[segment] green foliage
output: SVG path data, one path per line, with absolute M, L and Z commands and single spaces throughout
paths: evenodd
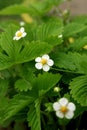
M 2 70 L 11 66 L 15 64 L 23 63 L 29 61 L 33 60 L 34 59 L 38 56 L 51 51 L 52 47 L 46 43 L 35 41 L 32 41 L 30 44 L 27 40 L 26 42 L 22 40 L 21 42 L 15 41 L 13 41 L 13 37 L 15 33 L 13 30 L 16 30 L 14 26 L 10 25 L 11 26 L 7 28 L 6 32 L 2 33 L 0 41 L 0 45 L 1 45 L 2 52 L 0 52 L 0 70 Z
M 49 73 L 44 73 L 43 75 L 39 75 L 38 77 L 34 79 L 32 85 L 33 83 L 33 88 L 38 90 L 39 94 L 39 96 L 41 96 L 46 93 L 53 87 L 55 86 L 53 85 L 57 85 L 56 84 L 60 79 L 61 78 L 60 74 L 54 74 L 56 75 Z
M 0 121 L 2 124 L 7 120 L 16 114 L 22 109 L 28 105 L 32 102 L 33 102 L 34 98 L 27 95 L 22 94 L 24 95 L 17 94 L 19 95 L 15 95 L 15 97 L 11 99 L 8 103 L 9 104 L 4 105 L 3 114 L 4 115 L 1 115 Z
M 76 52 L 72 53 L 74 52 L 68 52 L 68 54 L 67 54 L 63 52 L 61 53 L 55 53 L 54 56 L 55 65 L 58 67 L 63 69 L 67 71 L 65 72 L 67 72 L 71 71 L 69 72 L 74 73 L 87 74 L 86 68 L 87 64 L 86 59 L 87 59 L 87 55 L 85 54 L 80 54 Z
M 41 130 L 41 126 L 40 113 L 40 102 L 38 98 L 36 101 L 35 99 L 35 104 L 31 104 L 33 105 L 31 106 L 27 116 L 27 119 L 29 123 L 29 126 L 31 126 L 31 130 Z
M 28 36 L 30 37 L 30 41 L 34 41 L 33 40 L 42 42 L 46 42 L 51 45 L 54 46 L 55 46 L 62 43 L 63 39 L 62 41 L 62 36 L 61 38 L 57 37 L 62 34 L 63 30 L 63 25 L 62 20 L 57 18 L 56 20 L 56 18 L 52 18 L 49 20 L 47 21 L 49 22 L 43 23 L 37 27 L 37 25 L 35 28 L 31 28 L 30 26 L 30 28 Z
M 62 2 L 66 0 L 45 0 L 43 1 L 38 2 L 40 1 L 36 2 L 38 3 L 33 3 L 31 4 L 27 7 L 26 7 L 22 5 L 13 5 L 9 6 L 2 10 L 0 12 L 1 15 L 18 15 L 24 13 L 30 13 L 31 15 L 38 16 L 38 15 L 41 16 L 45 14 L 49 11 L 50 11 L 50 10 L 53 6 L 57 6 L 58 5 Z
M 7 94 L 8 84 L 8 80 L 0 79 L 0 101 L 3 97 L 4 96 Z
M 63 120 L 58 118 L 58 122 L 54 112 L 53 107 L 53 103 L 59 99 L 63 97 L 67 98 L 71 102 L 75 104 L 76 108 L 73 120 L 77 123 L 77 120 L 82 118 L 83 114 L 87 109 L 87 48 L 87 16 L 81 16 L 70 19 L 67 14 L 63 14 L 65 13 L 60 10 L 60 6 L 57 10 L 57 8 L 60 4 L 66 0 L 32 0 L 30 1 L 24 1 L 25 3 L 18 4 L 14 1 L 12 2 L 16 3 L 12 5 L 2 9 L 0 12 L 1 17 L 3 17 L 0 23 L 0 126 L 6 126 L 6 127 L 12 123 L 14 124 L 13 130 L 20 129 L 27 127 L 32 130 L 46 130 L 50 129 L 54 130 L 62 128 L 62 126 L 64 130 L 64 124 L 69 124 L 70 120 Z M 50 68 L 49 72 L 45 72 L 36 68 L 36 57 L 42 58 L 38 64 L 43 66 L 47 64 Z M 14 36 L 21 27 L 25 27 L 24 28 L 27 35 L 21 38 L 18 40 L 13 40 Z M 26 13 L 30 15 L 21 19 L 21 14 Z M 47 54 L 51 60 L 47 59 L 43 59 L 43 55 Z M 25 24 L 21 26 L 19 22 L 24 20 Z M 73 129 L 79 129 L 80 127 L 76 125 Z M 51 65 L 52 59 L 54 63 L 52 67 Z M 19 126 L 20 123 L 25 127 Z M 57 89 L 54 88 L 59 88 L 59 92 Z M 9 14 L 9 17 L 5 16 Z
M 31 129 L 34 130 L 41 130 L 41 125 L 40 121 L 41 123 L 40 119 L 41 121 L 40 116 L 40 104 L 41 100 L 40 102 L 41 98 L 41 96 L 42 96 L 50 90 L 59 80 L 61 76 L 57 74 L 58 75 L 48 74 L 50 73 L 45 73 L 42 75 L 40 75 L 36 78 L 34 80 L 32 84 L 33 88 L 36 93 L 37 91 L 39 95 L 38 95 L 40 99 L 39 100 L 38 97 L 35 101 L 35 104 L 32 104 L 28 113 L 28 119 L 27 119 L 29 123 L 29 126 L 31 126 Z
M 73 80 L 70 84 L 71 93 L 74 99 L 83 106 L 87 106 L 87 75 L 83 76 L 76 77 L 74 80 L 73 78 Z
M 20 4 L 20 3 L 24 1 L 22 0 L 16 0 L 18 1 L 15 0 L 11 1 L 13 0 L 9 0 L 9 3 L 7 0 L 3 0 L 3 1 L 4 2 L 0 1 L 0 9 L 1 9 L 14 4 Z
M 81 51 L 79 50 L 83 49 L 84 46 L 87 45 L 87 37 L 82 37 L 84 38 L 81 37 L 77 39 L 76 39 L 72 45 L 71 43 L 68 47 L 69 50 L 76 51 Z
M 11 14 L 15 15 L 18 15 L 22 13 L 28 13 L 29 11 L 29 9 L 22 5 L 12 5 L 8 7 L 7 6 L 4 10 L 3 8 L 1 12 L 0 10 L 0 14 L 3 15 L 13 15 Z
M 87 27 L 87 26 L 82 23 L 73 22 L 65 26 L 64 31 L 64 35 L 65 37 L 69 37 L 79 33 L 80 32 L 86 29 Z
M 81 15 L 83 16 L 77 16 L 73 18 L 73 21 L 77 23 L 80 23 L 87 24 L 87 16 L 85 15 Z
M 57 19 L 51 19 L 53 20 L 49 20 L 47 23 L 43 23 L 41 26 L 40 25 L 36 31 L 36 40 L 46 41 L 47 40 L 51 38 L 49 37 L 53 37 L 57 36 L 58 37 L 58 35 L 62 33 L 63 29 L 62 21 L 60 19 L 56 20 Z M 58 39 L 59 38 L 57 38 L 57 39 Z
M 43 96 L 46 93 L 53 87 L 54 87 L 55 84 L 60 80 L 61 76 L 59 74 L 53 75 L 55 74 L 45 73 L 42 75 L 40 75 L 36 78 L 32 79 L 31 84 L 31 86 L 28 85 L 30 85 L 28 81 L 27 80 L 27 84 L 26 86 L 26 81 L 24 80 L 18 80 L 15 85 L 16 85 L 16 89 L 17 88 L 21 91 L 27 91 L 32 85 L 32 90 L 28 92 L 30 93 L 24 94 L 20 94 L 16 95 L 11 99 L 10 100 L 4 107 L 3 111 L 3 115 L 1 117 L 1 124 L 2 124 L 14 116 L 24 108 L 30 104 L 33 103 L 34 101 L 35 105 L 34 107 L 33 104 L 32 105 L 32 107 L 30 107 L 30 112 L 28 112 L 32 114 L 27 114 L 31 116 L 28 116 L 28 120 L 30 123 L 30 125 L 32 129 L 33 130 L 36 126 L 38 122 L 38 119 L 39 121 L 39 125 L 38 123 L 37 129 L 40 129 L 40 119 L 38 117 L 39 115 L 40 117 L 40 105 L 39 107 L 40 101 L 38 100 L 39 96 Z M 34 113 L 35 118 L 34 116 L 33 118 L 31 117 L 34 111 Z M 36 98 L 35 100 L 35 95 L 37 95 Z M 32 122 L 33 120 L 33 124 L 32 126 Z M 50 81 L 51 79 L 51 83 Z M 36 119 L 37 116 L 37 120 Z
M 20 79 L 18 80 L 17 80 L 15 84 L 15 88 L 21 91 L 27 91 L 29 89 L 30 91 L 32 87 L 31 84 L 26 80 Z

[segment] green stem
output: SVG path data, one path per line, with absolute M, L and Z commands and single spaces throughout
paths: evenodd
M 78 130 L 81 122 L 82 114 L 79 116 L 79 120 L 78 120 L 77 125 L 76 128 L 77 126 L 76 130 Z
M 62 130 L 66 130 L 66 128 L 64 124 L 62 127 Z
M 61 128 L 62 130 L 66 130 L 66 127 L 65 118 L 63 118 L 61 124 Z

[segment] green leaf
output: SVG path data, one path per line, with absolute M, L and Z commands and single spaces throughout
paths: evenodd
M 41 54 L 49 53 L 51 51 L 52 47 L 53 46 L 49 45 L 46 43 L 34 41 L 30 43 L 27 40 L 25 43 L 23 39 L 22 39 L 19 41 L 13 41 L 13 37 L 16 31 L 17 31 L 17 27 L 13 25 L 10 25 L 6 30 L 6 32 L 2 33 L 0 41 L 0 45 L 2 50 L 0 53 L 0 70 L 6 69 L 7 68 L 13 65 L 26 62 L 33 60 L 37 57 L 43 55 Z
M 24 80 L 26 80 L 26 82 L 29 81 L 30 82 L 35 76 L 34 71 L 35 73 L 36 69 L 34 65 L 35 63 L 31 61 L 32 62 L 29 62 L 24 64 L 20 64 L 16 66 L 16 72 L 17 72 L 19 77 Z
M 41 74 L 36 78 L 34 79 L 32 84 L 33 88 L 38 90 L 39 94 L 39 96 L 41 96 L 45 94 L 46 93 L 56 85 L 59 81 L 61 77 L 61 76 L 62 75 L 58 74 L 44 73 L 42 76 Z
M 67 54 L 63 52 L 59 53 L 61 52 L 57 52 L 53 54 L 53 57 L 55 65 L 60 68 L 64 69 L 64 73 L 66 71 L 67 73 L 69 69 L 71 73 L 75 73 L 76 71 L 76 73 L 87 74 L 87 70 L 86 72 L 87 68 L 87 55 L 85 54 L 80 54 L 76 52 L 72 53 L 74 52 L 68 52 Z M 61 72 L 61 69 L 60 70 Z
M 55 36 L 51 36 L 50 38 L 46 39 L 47 43 L 48 43 L 53 46 L 55 46 L 60 45 L 63 41 L 62 37 L 60 38 L 57 36 L 59 35 Z M 60 35 L 61 35 L 61 34 L 60 33 Z
M 16 56 L 17 60 L 16 63 L 21 63 L 29 61 L 34 60 L 36 57 L 41 56 L 46 53 L 49 53 L 51 51 L 52 47 L 53 46 L 46 44 L 48 43 L 45 43 L 41 42 L 43 43 L 39 42 L 34 42 L 36 41 L 29 43 L 30 44 L 27 43 L 25 47 L 20 53 L 19 55 L 18 53 L 18 57 L 16 54 L 17 58 Z
M 58 68 L 63 68 L 68 70 L 72 70 L 72 71 L 76 69 L 76 67 L 73 60 L 74 56 L 74 55 L 77 56 L 79 55 L 75 54 L 77 55 L 74 54 L 70 52 L 68 54 L 64 53 L 55 53 L 55 54 L 53 58 L 56 66 L 60 67 Z
M 18 79 L 20 80 L 17 80 L 15 84 L 15 88 L 19 90 L 20 91 L 25 91 L 33 89 L 32 88 L 31 82 L 30 84 L 29 81 L 22 79 Z
M 28 13 L 29 11 L 30 10 L 26 7 L 22 5 L 13 5 L 9 6 L 5 8 L 0 11 L 0 15 L 18 15 L 24 13 Z
M 74 118 L 78 118 L 77 117 L 82 115 L 84 111 L 86 111 L 87 110 L 87 106 L 85 107 L 84 107 L 79 104 L 76 104 L 75 102 L 76 107 L 75 114 Z
M 7 120 L 15 115 L 24 108 L 28 105 L 33 102 L 34 98 L 29 96 L 30 95 L 22 95 L 18 94 L 20 95 L 15 95 L 15 97 L 11 99 L 10 100 L 8 104 L 4 105 L 4 110 L 2 111 L 3 115 L 1 116 L 0 114 L 0 123 L 3 123 Z
M 27 7 L 24 6 L 20 4 L 21 5 L 12 5 L 5 8 L 0 11 L 0 15 L 18 15 L 24 13 L 28 13 L 35 16 L 41 16 L 47 13 L 53 6 L 57 6 L 64 1 L 66 0 L 45 0 L 43 1 L 39 1 L 32 3 Z
M 8 80 L 0 79 L 0 99 L 1 101 L 3 97 L 7 94 L 8 88 L 8 83 L 9 81 Z
M 41 15 L 41 16 L 46 14 L 46 13 L 52 9 L 52 7 L 57 6 L 63 2 L 64 1 L 66 0 L 43 0 L 45 1 L 41 1 L 30 5 L 30 11 L 31 9 L 30 14 L 31 12 L 35 15 Z
M 87 27 L 87 26 L 81 23 L 80 24 L 78 23 L 71 22 L 73 23 L 69 23 L 69 24 L 65 26 L 64 31 L 64 37 L 69 37 L 74 35 L 86 29 Z
M 70 93 L 71 93 L 73 98 L 79 103 L 83 106 L 87 106 L 87 75 L 83 75 L 85 76 L 80 76 L 73 79 L 74 80 L 70 83 L 70 87 L 68 87 L 72 90 L 71 91 Z
M 80 16 L 76 16 L 73 18 L 73 22 L 79 23 L 82 24 L 80 23 L 87 24 L 87 16 L 86 15 L 82 15 Z
M 78 51 L 84 47 L 86 44 L 87 46 L 87 37 L 83 37 L 83 39 L 81 36 L 80 38 L 74 41 L 74 43 L 69 45 L 68 48 L 70 50 Z
M 0 27 L 1 31 L 7 30 L 6 29 L 11 23 L 15 23 L 13 24 L 17 23 L 13 20 L 9 19 L 5 20 L 1 20 L 0 23 Z M 1 33 L 1 32 L 0 31 L 0 33 Z
M 16 4 L 16 3 L 19 4 L 23 2 L 23 0 L 12 0 L 14 1 L 10 0 L 9 1 L 9 3 L 7 0 L 3 0 L 3 1 L 4 2 L 0 1 L 0 9 L 4 8 L 11 5 Z
M 61 19 L 57 18 L 52 18 L 46 22 L 41 24 L 42 25 L 38 25 L 34 27 L 34 25 L 31 29 L 31 26 L 29 27 L 30 29 L 27 29 L 26 27 L 28 34 L 28 38 L 31 42 L 33 40 L 42 42 L 46 42 L 51 45 L 54 46 L 59 44 L 62 43 L 63 39 L 62 41 L 62 37 L 57 37 L 62 34 L 63 30 L 63 24 Z
M 29 126 L 31 126 L 31 130 L 41 130 L 41 126 L 40 113 L 40 103 L 39 99 L 36 99 L 35 102 L 35 104 L 31 104 L 31 105 L 30 109 L 28 113 L 27 120 L 29 123 L 28 122 Z
M 59 19 L 54 19 L 50 20 L 46 23 L 44 23 L 37 28 L 36 33 L 36 40 L 45 41 L 51 40 L 50 39 L 50 38 L 55 37 L 56 37 L 57 41 L 59 39 L 58 36 L 58 35 L 62 34 L 63 30 L 63 25 L 61 20 Z

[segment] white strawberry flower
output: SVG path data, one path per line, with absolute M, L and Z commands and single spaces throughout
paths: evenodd
M 36 62 L 35 66 L 38 70 L 42 69 L 47 72 L 48 71 L 50 70 L 50 67 L 54 65 L 54 61 L 51 59 L 50 59 L 49 55 L 46 54 L 41 57 L 37 57 L 35 60 Z
M 24 27 L 21 27 L 20 30 L 19 30 L 16 32 L 14 38 L 13 36 L 13 40 L 18 40 L 26 36 L 27 34 L 25 31 Z
M 59 99 L 59 101 L 54 103 L 53 104 L 53 108 L 55 112 L 56 110 L 56 116 L 60 118 L 65 118 L 69 119 L 73 118 L 74 114 L 74 112 L 76 108 L 75 104 L 71 102 L 69 102 L 67 98 L 63 98 Z

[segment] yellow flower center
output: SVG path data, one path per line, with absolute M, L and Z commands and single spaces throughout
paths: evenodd
M 61 112 L 66 113 L 68 110 L 66 106 L 62 106 L 60 110 Z
M 41 62 L 44 66 L 44 64 L 47 64 L 47 59 L 43 58 L 42 60 L 41 58 Z
M 17 37 L 21 37 L 22 36 L 22 32 L 18 32 L 17 35 Z

